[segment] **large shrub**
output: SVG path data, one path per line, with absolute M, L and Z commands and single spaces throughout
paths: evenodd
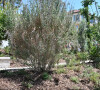
M 40 70 L 47 70 L 51 69 L 54 65 L 56 58 L 55 58 L 56 56 L 60 51 L 63 46 L 63 43 L 65 43 L 65 36 L 70 27 L 71 19 L 66 10 L 66 6 L 65 3 L 60 0 L 34 0 L 30 1 L 29 5 L 25 5 L 23 6 L 23 10 L 20 15 L 16 14 L 16 12 L 13 13 L 13 16 L 18 16 L 12 19 L 13 25 L 11 29 L 10 28 L 11 34 L 11 45 L 16 57 L 23 59 L 26 63 L 34 69 L 39 71 Z

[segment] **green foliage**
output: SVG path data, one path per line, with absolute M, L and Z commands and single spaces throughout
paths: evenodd
M 60 0 L 51 0 L 47 1 L 43 0 L 30 0 L 30 3 L 28 7 L 25 5 L 23 6 L 23 10 L 20 15 L 14 11 L 12 11 L 11 16 L 8 16 L 13 19 L 11 20 L 13 24 L 9 29 L 11 32 L 11 36 L 10 40 L 13 51 L 16 57 L 23 59 L 25 62 L 29 62 L 28 64 L 34 69 L 38 71 L 45 70 L 50 70 L 54 65 L 56 57 L 64 46 L 65 36 L 70 27 L 71 21 L 71 19 L 66 11 L 66 7 L 65 3 Z
M 8 47 L 7 45 L 4 49 L 5 53 L 8 53 L 9 55 L 10 49 L 9 45 Z
M 66 70 L 63 68 L 58 68 L 56 71 L 57 74 L 66 73 Z
M 70 67 L 80 64 L 80 60 L 71 59 L 68 64 L 67 66 Z
M 84 77 L 90 80 L 96 84 L 94 85 L 99 85 L 100 83 L 100 74 L 96 72 L 95 73 L 92 69 L 94 68 L 91 66 L 85 66 L 85 70 L 83 72 L 82 77 Z
M 91 81 L 95 83 L 97 85 L 99 85 L 100 83 L 100 74 L 95 72 L 91 72 L 90 75 L 90 77 L 89 77 Z
M 86 60 L 90 57 L 89 56 L 88 52 L 78 52 L 77 55 L 77 59 L 80 60 Z
M 68 65 L 67 69 L 74 70 L 76 72 L 80 72 L 80 66 L 73 66 L 69 67 Z
M 22 0 L 0 0 L 0 5 L 2 8 L 6 8 L 6 4 L 9 3 L 10 4 L 12 8 L 17 8 L 21 6 L 21 4 Z
M 29 82 L 22 82 L 22 86 L 26 87 L 26 88 L 30 89 L 34 86 Z
M 94 0 L 83 0 L 82 3 L 83 8 L 81 9 L 80 10 L 81 14 L 85 16 L 87 23 L 87 27 L 85 35 L 87 39 L 88 51 L 89 53 L 89 49 L 91 48 L 91 37 L 92 39 L 91 35 L 90 22 L 90 18 L 93 18 L 95 14 L 91 15 L 89 15 L 90 11 L 89 13 L 89 6 L 93 4 Z
M 80 46 L 81 51 L 84 52 L 85 48 L 85 40 L 86 42 L 85 34 L 86 26 L 86 22 L 84 21 L 82 21 L 79 26 L 78 37 L 78 42 Z
M 91 4 L 95 1 L 93 0 L 83 0 L 82 2 L 82 6 L 87 7 L 90 5 L 93 5 Z
M 88 78 L 89 80 L 90 74 L 92 71 L 93 67 L 91 66 L 84 66 L 85 70 L 83 72 L 81 76 L 84 77 Z
M 90 50 L 90 58 L 93 60 L 99 59 L 100 57 L 100 47 L 96 46 L 92 46 Z
M 0 40 L 6 39 L 7 38 L 6 33 L 6 25 L 5 21 L 6 19 L 6 15 L 3 9 L 2 11 L 0 7 Z
M 70 80 L 76 83 L 79 83 L 79 78 L 74 76 L 69 78 L 71 79 Z
M 10 55 L 0 54 L 0 57 L 8 57 Z
M 45 71 L 42 75 L 42 79 L 44 80 L 48 80 L 49 79 L 50 81 L 52 77 L 46 72 Z

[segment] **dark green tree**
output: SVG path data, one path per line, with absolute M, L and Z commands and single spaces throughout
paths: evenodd
M 5 12 L 8 12 L 8 9 L 13 8 L 13 10 L 16 10 L 17 7 L 18 9 L 21 5 L 21 1 L 23 0 L 0 0 L 0 41 L 7 39 L 7 33 L 6 35 L 7 30 L 7 26 L 11 26 L 12 23 L 10 22 L 9 18 L 10 17 L 6 15 L 7 13 Z
M 87 27 L 86 36 L 88 39 L 87 43 L 88 45 L 88 49 L 90 49 L 91 47 L 91 35 L 90 22 L 90 18 L 94 17 L 94 13 L 93 15 L 90 15 L 89 8 L 89 6 L 93 4 L 94 0 L 83 0 L 82 3 L 83 8 L 81 9 L 80 9 L 82 16 L 83 14 L 86 19 L 87 23 Z M 88 50 L 88 51 L 89 51 L 90 50 Z
M 2 7 L 5 8 L 7 2 L 8 4 L 8 1 L 13 8 L 17 8 L 21 6 L 22 0 L 0 0 L 1 4 Z

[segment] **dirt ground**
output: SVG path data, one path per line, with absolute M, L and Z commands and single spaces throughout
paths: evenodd
M 55 70 L 55 69 L 52 71 L 48 72 L 51 77 L 51 79 L 45 80 L 43 78 L 43 72 L 39 73 L 39 72 L 32 71 L 31 69 L 31 71 L 27 70 L 29 71 L 24 70 L 16 71 L 8 71 L 10 72 L 5 71 L 1 71 L 0 74 L 0 90 L 81 90 L 79 89 L 86 90 L 100 90 L 100 88 L 96 89 L 94 87 L 94 83 L 89 80 L 87 80 L 84 78 L 80 78 L 82 71 L 83 70 L 81 66 L 80 69 L 81 67 L 81 71 L 79 72 L 67 69 L 65 66 L 64 68 L 66 71 L 66 73 L 57 74 Z M 71 81 L 70 78 L 71 77 L 74 76 L 79 77 L 79 82 L 77 83 Z M 100 70 L 94 68 L 94 72 L 95 71 L 100 73 Z

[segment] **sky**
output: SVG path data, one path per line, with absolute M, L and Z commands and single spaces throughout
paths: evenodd
M 71 7 L 75 10 L 77 10 L 81 8 L 82 8 L 82 7 L 81 1 L 83 0 L 63 0 L 61 1 L 65 1 L 67 5 L 68 1 L 70 3 L 69 8 Z M 92 9 L 90 9 L 91 14 L 92 13 L 96 11 L 95 8 L 94 4 L 92 7 Z M 22 0 L 24 4 L 27 4 L 28 2 L 28 0 Z M 99 6 L 100 4 L 100 0 L 96 0 L 96 3 L 97 1 Z

